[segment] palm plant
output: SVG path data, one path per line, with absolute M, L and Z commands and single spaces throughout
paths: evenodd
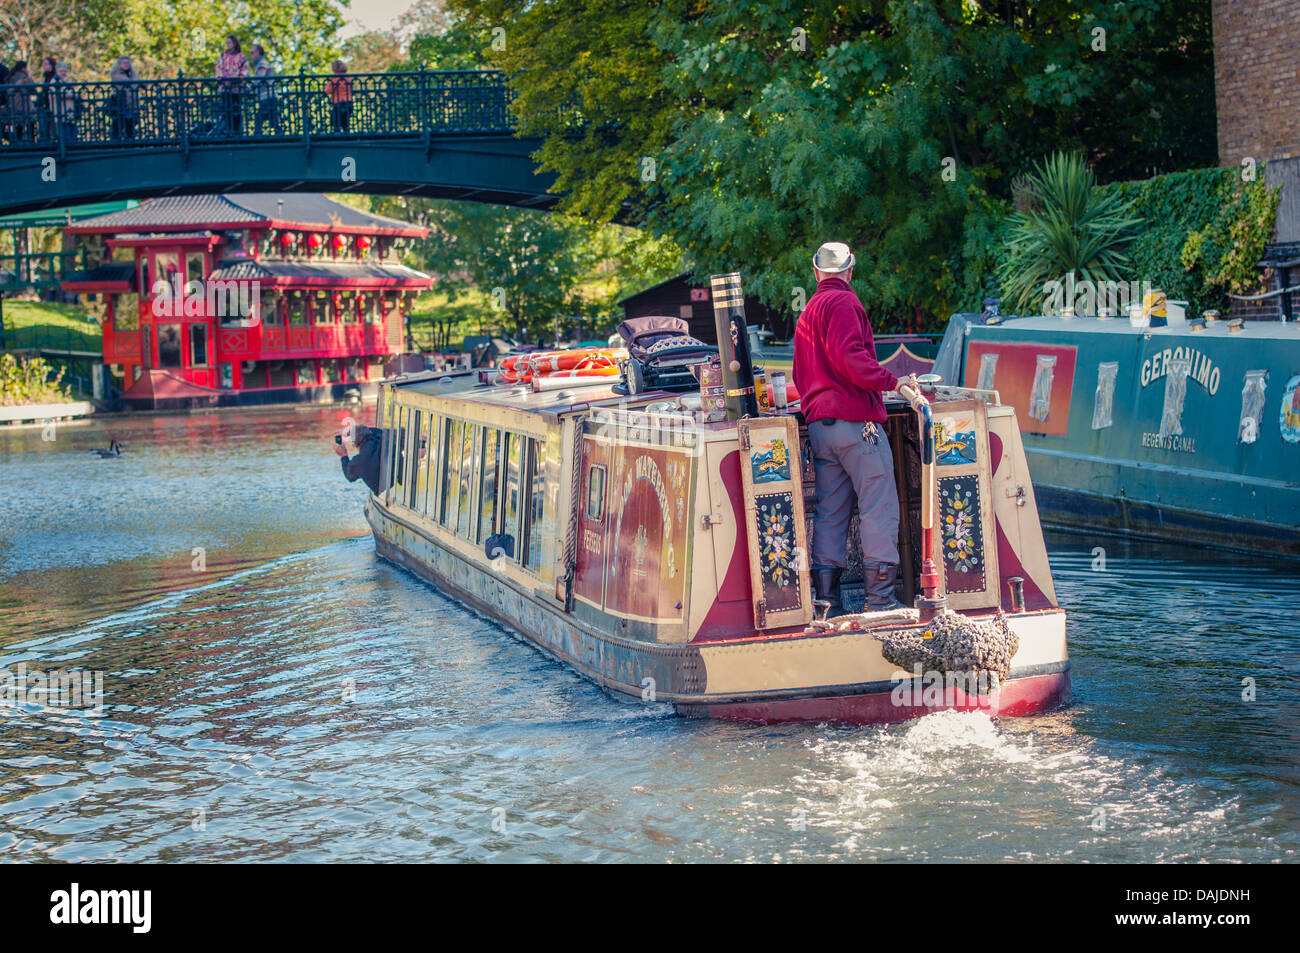
M 1100 287 L 1102 282 L 1119 281 L 1128 260 L 1124 250 L 1137 235 L 1142 224 L 1131 204 L 1116 194 L 1097 189 L 1094 175 L 1079 153 L 1056 152 L 1034 167 L 1033 172 L 1024 177 L 1017 203 L 1019 210 L 1012 214 L 1007 256 L 999 268 L 998 277 L 1004 298 L 1015 312 L 1023 313 L 1024 307 L 1043 298 L 1051 282 L 1065 282 L 1067 274 Z

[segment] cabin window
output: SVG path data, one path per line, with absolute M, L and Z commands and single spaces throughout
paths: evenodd
M 300 360 L 295 362 L 295 382 L 297 386 L 311 386 L 316 385 L 317 381 L 316 361 L 312 360 Z
M 186 281 L 202 281 L 206 278 L 205 261 L 205 256 L 203 252 L 194 251 L 186 252 Z
M 339 383 L 342 379 L 341 375 L 342 371 L 340 359 L 324 359 L 322 362 L 322 368 L 326 383 Z
M 190 324 L 190 334 L 191 366 L 202 367 L 208 365 L 207 328 L 206 324 Z
M 442 503 L 440 521 L 445 526 L 451 527 L 455 525 L 457 514 L 458 495 L 456 482 L 459 471 L 464 425 L 462 421 L 453 419 L 449 421 L 445 429 L 441 494 Z
M 592 465 L 589 470 L 588 479 L 588 488 L 586 508 L 586 519 L 594 521 L 602 521 L 604 514 L 605 486 L 606 482 L 606 467 L 602 465 Z
M 501 431 L 485 429 L 483 433 L 480 485 L 480 508 L 476 542 L 483 543 L 496 529 L 499 479 L 498 478 Z
M 180 273 L 180 264 L 179 255 L 174 252 L 156 252 L 154 258 L 155 273 L 154 282 L 164 281 L 170 289 L 175 289 Z
M 1187 379 L 1191 369 L 1191 360 L 1184 358 L 1167 360 L 1163 366 L 1166 379 L 1163 409 L 1159 435 L 1162 440 L 1174 436 L 1182 435 L 1181 419 L 1186 395 Z
M 1052 385 L 1057 358 L 1053 355 L 1038 355 L 1033 383 L 1031 388 L 1029 416 L 1034 419 L 1045 422 L 1049 416 Z
M 521 555 L 520 544 L 520 494 L 522 478 L 522 439 L 519 435 L 507 433 L 505 437 L 505 449 L 503 455 L 505 466 L 505 492 L 501 533 L 511 536 L 514 540 L 514 554 L 516 558 Z
M 470 525 L 473 508 L 472 497 L 472 482 L 474 459 L 474 440 L 480 428 L 467 424 L 462 429 L 462 436 L 458 490 L 458 505 L 456 530 L 459 536 L 470 538 Z
M 220 387 L 224 389 L 229 389 L 233 388 L 233 362 L 222 362 L 220 365 L 219 380 L 220 378 Z
M 163 368 L 178 368 L 182 366 L 182 342 L 180 324 L 158 324 L 157 328 L 158 348 L 158 367 Z
M 1238 436 L 1238 443 L 1251 444 L 1256 443 L 1262 424 L 1268 374 L 1268 370 L 1251 370 L 1246 372 L 1242 395 L 1241 413 Z
M 997 353 L 985 353 L 981 355 L 976 389 L 981 390 L 994 390 L 994 384 L 996 364 L 999 356 Z
M 343 308 L 344 314 L 344 323 L 350 325 L 356 325 L 360 324 L 360 310 L 362 306 L 362 301 L 351 297 L 344 298 Z
M 1111 427 L 1113 423 L 1113 400 L 1118 368 L 1118 362 L 1103 362 L 1098 365 L 1098 378 L 1092 423 L 1092 429 L 1097 430 Z
M 269 387 L 286 387 L 293 386 L 294 380 L 293 361 L 272 361 L 269 366 Z
M 279 296 L 274 292 L 266 292 L 261 295 L 260 302 L 260 319 L 264 325 L 277 326 L 281 324 L 279 312 Z
M 149 279 L 150 271 L 147 253 L 142 253 L 139 262 L 139 269 L 138 292 L 141 298 L 147 299 L 150 295 L 151 284 Z
M 403 407 L 398 407 L 397 427 L 394 436 L 394 445 L 396 449 L 394 456 L 393 477 L 389 485 L 396 491 L 396 498 L 401 500 L 406 462 L 406 443 L 409 418 L 409 408 Z
M 546 486 L 546 466 L 545 462 L 546 444 L 545 439 L 531 439 L 529 443 L 529 459 L 528 474 L 530 487 L 528 501 L 527 524 L 527 559 L 525 565 L 535 571 L 540 565 L 543 546 L 546 538 L 546 529 L 544 525 Z
M 289 317 L 291 325 L 301 327 L 307 325 L 307 299 L 304 297 L 295 297 L 290 300 L 289 309 Z
M 428 450 L 422 471 L 426 480 L 426 489 L 419 500 L 421 513 L 432 517 L 436 515 L 438 480 L 438 471 L 441 461 L 436 449 L 443 446 L 441 437 L 445 419 L 430 414 L 425 437 Z
M 407 507 L 414 511 L 422 510 L 427 480 L 426 454 L 427 450 L 427 421 L 425 413 L 416 409 L 413 414 L 413 423 L 411 429 L 413 443 L 409 460 L 413 472 L 406 481 L 408 492 Z

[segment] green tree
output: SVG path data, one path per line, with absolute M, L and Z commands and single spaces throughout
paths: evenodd
M 690 253 L 698 274 L 739 268 L 749 287 L 774 306 L 790 303 L 811 280 L 808 262 L 818 242 L 835 237 L 853 243 L 860 262 L 854 283 L 873 312 L 910 326 L 976 303 L 989 288 L 1012 181 L 1037 157 L 1056 148 L 1082 151 L 1104 180 L 1214 162 L 1215 134 L 1209 0 L 1006 0 L 976 3 L 971 0 L 717 0 L 708 4 L 674 0 L 651 6 L 613 0 L 451 0 L 477 30 L 504 30 L 504 48 L 488 48 L 488 56 L 511 75 L 521 130 L 547 137 L 537 158 L 569 193 L 563 206 L 601 220 L 619 217 L 670 238 Z

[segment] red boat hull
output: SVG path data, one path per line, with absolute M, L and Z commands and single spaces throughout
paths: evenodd
M 920 687 L 910 692 L 906 686 L 873 693 L 775 700 L 768 702 L 744 702 L 709 706 L 701 713 L 713 718 L 764 724 L 788 722 L 830 722 L 855 725 L 876 724 L 904 721 L 942 710 L 983 711 L 991 715 L 1020 716 L 1044 712 L 1065 704 L 1070 698 L 1070 677 L 1067 671 L 1016 678 L 1008 681 L 996 696 L 968 696 L 958 689 L 950 690 L 930 704 L 926 704 Z M 904 698 L 915 696 L 919 704 L 898 703 L 900 691 Z

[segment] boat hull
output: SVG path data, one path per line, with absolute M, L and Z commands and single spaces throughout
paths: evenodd
M 507 628 L 515 636 L 561 662 L 616 697 L 629 701 L 672 704 L 681 715 L 760 723 L 803 721 L 863 725 L 902 721 L 940 710 L 981 710 L 993 715 L 1032 715 L 1062 705 L 1069 700 L 1069 663 L 1065 655 L 1064 613 L 1056 609 L 1008 618 L 1020 636 L 1022 648 L 1013 662 L 1011 676 L 995 694 L 966 693 L 961 684 L 942 684 L 936 673 L 905 673 L 881 659 L 878 642 L 868 632 L 759 634 L 716 642 L 657 643 L 625 638 L 580 622 L 539 590 L 530 591 L 503 574 L 494 573 L 433 538 L 421 525 L 388 510 L 372 498 L 366 509 L 380 556 L 429 582 L 450 597 Z

